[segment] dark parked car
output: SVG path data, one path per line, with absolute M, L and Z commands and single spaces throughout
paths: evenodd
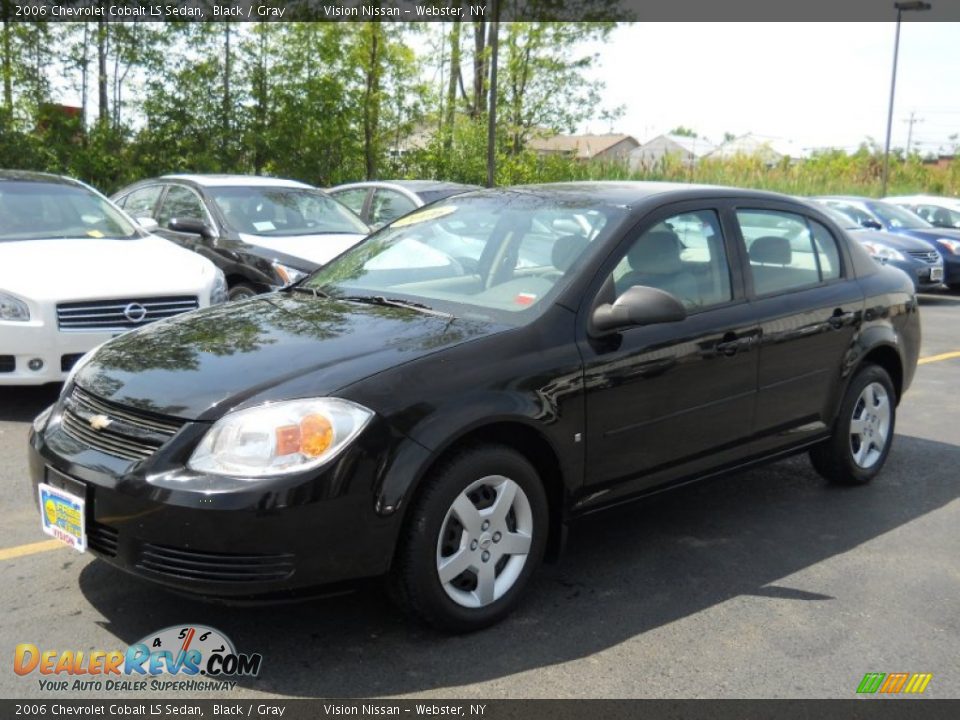
M 878 474 L 891 448 L 897 405 L 914 376 L 921 336 L 914 286 L 901 271 L 879 265 L 812 205 L 770 193 L 658 183 L 582 183 L 477 191 L 443 201 L 398 220 L 298 284 L 276 292 L 167 321 L 115 338 L 80 363 L 55 406 L 38 416 L 29 439 L 31 473 L 48 532 L 136 575 L 190 594 L 248 600 L 276 598 L 383 574 L 407 609 L 439 627 L 465 631 L 496 622 L 514 607 L 542 559 L 557 556 L 567 525 L 576 517 L 700 478 L 809 450 L 818 471 L 835 483 L 863 484 Z M 485 248 L 474 269 L 430 245 L 437 236 L 475 235 L 484 227 Z M 551 263 L 537 267 L 519 261 L 524 244 L 551 241 Z M 586 232 L 561 234 L 553 228 L 582 226 Z
M 929 291 L 942 287 L 944 278 L 944 268 L 942 256 L 923 241 L 907 236 L 878 230 L 868 229 L 857 223 L 848 216 L 828 205 L 823 205 L 825 210 L 837 224 L 861 244 L 876 261 L 896 267 L 907 273 L 912 278 L 916 291 Z
M 380 227 L 420 207 L 451 196 L 478 188 L 480 186 L 429 180 L 394 180 L 392 181 L 371 181 L 346 184 L 331 188 L 326 192 L 347 206 L 371 226 Z
M 944 282 L 953 290 L 960 291 L 960 230 L 955 230 L 936 227 L 907 209 L 890 203 L 862 197 L 833 196 L 813 198 L 843 213 L 856 223 L 867 229 L 874 229 L 918 239 L 934 249 L 942 256 L 944 264 Z
M 153 220 L 158 224 L 154 232 L 212 260 L 226 275 L 232 301 L 283 286 L 300 279 L 363 239 L 370 229 L 347 208 L 317 189 L 296 181 L 254 176 L 232 175 L 171 175 L 142 181 L 121 190 L 110 198 L 135 218 Z

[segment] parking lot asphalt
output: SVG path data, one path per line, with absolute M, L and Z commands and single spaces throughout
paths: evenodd
M 380 593 L 372 590 L 332 599 L 270 608 L 225 608 L 180 598 L 123 574 L 88 555 L 52 545 L 40 531 L 24 456 L 29 420 L 56 397 L 57 388 L 0 389 L 0 484 L 4 489 L 0 531 L 0 697 L 105 697 L 103 692 L 58 693 L 40 690 L 36 676 L 15 676 L 11 661 L 16 643 L 30 642 L 47 649 L 120 650 L 150 633 L 180 623 L 202 623 L 225 631 L 240 651 L 264 654 L 260 677 L 242 682 L 228 697 L 350 697 L 399 696 L 479 698 L 559 697 L 852 698 L 865 672 L 933 672 L 925 696 L 960 698 L 960 481 L 960 402 L 960 294 L 922 296 L 923 363 L 899 410 L 896 441 L 884 472 L 869 487 L 838 488 L 825 485 L 802 456 L 580 520 L 573 528 L 562 562 L 543 568 L 518 612 L 497 627 L 469 636 L 446 637 L 402 619 Z M 110 695 L 130 700 L 148 693 Z

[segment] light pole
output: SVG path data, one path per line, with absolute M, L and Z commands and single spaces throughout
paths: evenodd
M 891 85 L 888 112 L 882 181 L 882 197 L 887 195 L 889 172 L 889 160 L 892 126 L 897 69 L 899 42 L 901 21 L 903 12 L 912 11 L 925 11 L 933 8 L 930 3 L 919 0 L 913 0 L 905 2 L 895 2 L 894 6 L 897 11 L 897 16 Z

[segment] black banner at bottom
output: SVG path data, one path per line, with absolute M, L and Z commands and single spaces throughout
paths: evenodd
M 0 718 L 134 718 L 138 720 L 145 718 L 282 718 L 286 720 L 323 720 L 330 718 L 380 719 L 386 716 L 439 719 L 466 718 L 489 720 L 571 720 L 583 718 L 603 720 L 807 720 L 935 720 L 960 718 L 960 701 L 916 698 L 863 698 L 847 700 L 462 700 L 344 700 L 296 699 L 220 701 L 210 700 L 0 700 Z

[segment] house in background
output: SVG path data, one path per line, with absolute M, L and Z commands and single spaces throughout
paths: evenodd
M 714 150 L 715 146 L 707 139 L 667 133 L 659 135 L 631 151 L 629 157 L 629 168 L 634 171 L 654 168 L 662 163 L 666 157 L 676 158 L 686 164 L 694 164 L 700 159 Z
M 798 160 L 804 158 L 804 151 L 790 141 L 779 138 L 748 133 L 723 143 L 709 154 L 709 158 L 728 159 L 739 156 L 760 158 L 766 165 L 776 165 L 785 158 L 792 160 Z
M 630 153 L 639 146 L 638 141 L 630 135 L 620 134 L 596 134 L 569 135 L 557 134 L 550 136 L 533 136 L 527 144 L 528 148 L 540 155 L 561 154 L 585 161 L 599 159 L 625 161 Z

